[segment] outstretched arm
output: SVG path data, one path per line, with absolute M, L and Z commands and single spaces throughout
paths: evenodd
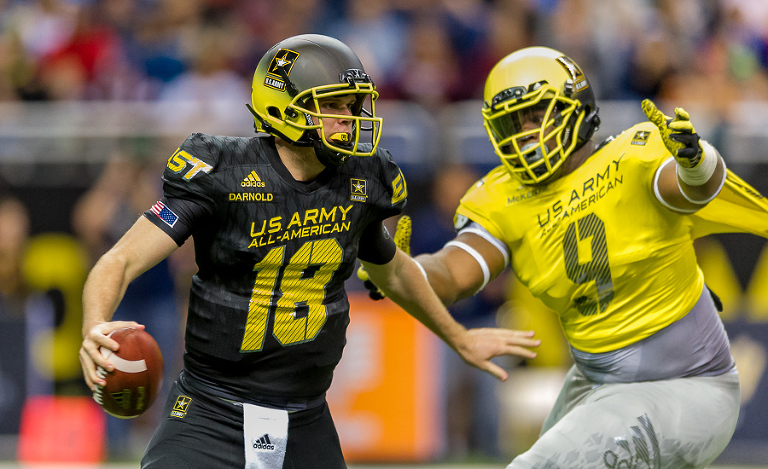
M 711 145 L 699 137 L 692 124 L 688 113 L 683 108 L 676 108 L 674 118 L 664 115 L 651 100 L 646 99 L 642 103 L 642 108 L 647 117 L 659 130 L 663 142 L 674 159 L 674 163 L 670 160 L 664 162 L 658 170 L 654 185 L 654 190 L 660 202 L 672 210 L 688 213 L 692 213 L 704 207 L 710 201 L 719 194 L 726 177 L 725 164 L 718 151 Z
M 457 301 L 471 296 L 482 290 L 489 281 L 495 279 L 506 267 L 504 256 L 496 247 L 478 235 L 470 232 L 463 232 L 435 253 L 418 255 L 414 259 L 423 267 L 431 285 L 444 304 L 449 305 Z
M 468 330 L 454 320 L 430 285 L 435 280 L 427 280 L 415 260 L 398 248 L 393 259 L 388 264 L 380 265 L 363 262 L 364 267 L 372 281 L 389 297 L 427 327 L 457 352 L 468 364 L 490 373 L 503 381 L 509 376 L 503 369 L 491 361 L 493 357 L 504 355 L 514 355 L 526 358 L 533 358 L 537 355 L 530 348 L 540 346 L 540 340 L 533 339 L 534 331 L 519 331 L 497 328 L 480 328 Z
M 450 305 L 461 299 L 469 297 L 477 293 L 491 280 L 497 277 L 506 266 L 507 261 L 499 249 L 482 237 L 469 231 L 461 233 L 437 252 L 415 256 L 418 264 L 434 290 L 445 305 Z M 411 220 L 409 216 L 403 215 L 398 221 L 394 239 L 395 245 L 406 254 L 410 255 Z M 358 269 L 357 274 L 369 291 L 369 296 L 376 301 L 386 296 L 370 278 L 364 265 Z
M 85 380 L 89 387 L 93 390 L 95 385 L 105 385 L 105 380 L 97 375 L 97 367 L 101 366 L 109 371 L 113 370 L 113 365 L 102 357 L 99 351 L 100 346 L 116 351 L 119 345 L 106 335 L 122 327 L 130 327 L 143 328 L 143 325 L 130 321 L 110 321 L 128 286 L 134 279 L 172 253 L 178 246 L 168 235 L 142 216 L 122 238 L 106 253 L 98 261 L 89 274 L 84 287 L 83 296 L 83 340 L 79 354 Z

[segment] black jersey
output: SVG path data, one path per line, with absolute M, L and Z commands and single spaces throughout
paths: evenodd
M 333 370 L 341 358 L 349 316 L 349 303 L 343 284 L 354 271 L 359 245 L 365 229 L 401 212 L 407 193 L 403 175 L 386 150 L 379 150 L 371 157 L 351 157 L 343 166 L 328 168 L 309 184 L 294 180 L 280 160 L 272 137 L 262 136 L 247 138 L 192 134 L 169 159 L 164 174 L 164 198 L 144 215 L 181 244 L 191 232 L 199 269 L 192 282 L 186 331 L 185 372 L 224 397 L 255 403 L 300 408 L 321 400 L 331 383 Z

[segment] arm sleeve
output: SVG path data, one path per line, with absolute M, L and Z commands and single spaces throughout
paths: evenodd
M 173 239 L 179 246 L 183 245 L 187 238 L 193 233 L 194 229 L 200 222 L 208 217 L 208 212 L 204 206 L 193 201 L 179 198 L 165 196 L 148 210 L 144 212 L 144 216 L 150 221 L 161 229 Z
M 381 221 L 370 224 L 364 231 L 359 242 L 358 258 L 366 262 L 379 265 L 386 264 L 394 258 L 396 251 L 396 247 L 393 240 L 389 234 L 388 231 Z

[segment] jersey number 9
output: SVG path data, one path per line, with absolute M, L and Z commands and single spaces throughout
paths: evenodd
M 597 291 L 596 297 L 581 296 L 575 299 L 576 307 L 582 315 L 587 316 L 604 312 L 614 297 L 613 283 L 609 264 L 604 224 L 595 214 L 590 214 L 572 223 L 567 227 L 563 242 L 566 272 L 569 279 L 579 285 L 594 281 Z M 580 241 L 590 240 L 591 252 L 591 259 L 586 262 L 580 262 L 578 245 Z

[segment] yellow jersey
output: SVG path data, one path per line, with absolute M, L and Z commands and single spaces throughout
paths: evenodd
M 654 176 L 661 163 L 670 156 L 653 124 L 645 122 L 631 128 L 600 148 L 572 173 L 540 187 L 523 185 L 501 166 L 494 169 L 469 190 L 460 203 L 456 217 L 464 216 L 478 223 L 506 245 L 511 254 L 511 267 L 520 281 L 548 307 L 558 314 L 565 334 L 572 346 L 585 352 L 598 353 L 619 349 L 649 336 L 686 315 L 700 297 L 704 282 L 703 275 L 697 264 L 693 244 L 694 218 L 669 211 L 656 199 L 653 187 Z

